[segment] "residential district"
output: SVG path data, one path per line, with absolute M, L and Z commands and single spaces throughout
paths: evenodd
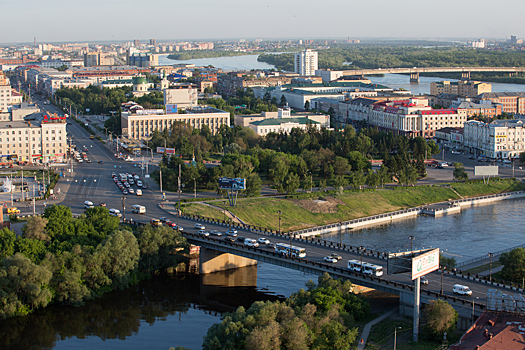
M 352 75 L 347 71 L 318 69 L 318 51 L 330 44 L 325 41 L 312 48 L 313 41 L 265 42 L 261 40 L 226 43 L 203 42 L 158 43 L 154 38 L 145 43 L 139 40 L 118 44 L 37 44 L 36 37 L 34 44 L 0 47 L 0 162 L 2 166 L 65 166 L 73 171 L 73 163 L 87 161 L 89 156 L 103 165 L 106 152 L 125 159 L 151 154 L 152 160 L 151 136 L 156 133 L 168 134 L 174 125 L 184 124 L 188 129 L 202 129 L 206 126 L 212 135 L 217 135 L 224 126 L 248 128 L 262 138 L 277 134 L 292 134 L 294 129 L 341 130 L 350 124 L 357 130 L 367 127 L 411 138 L 420 137 L 434 141 L 450 151 L 470 154 L 472 159 L 508 162 L 518 159 L 525 150 L 525 92 L 493 92 L 491 83 L 470 80 L 468 74 L 462 80 L 431 82 L 429 93 L 416 95 L 408 91 L 374 83 L 365 75 Z M 89 153 L 87 145 L 73 145 L 72 129 L 79 122 L 88 128 L 98 119 L 107 121 L 110 115 L 94 116 L 89 109 L 80 110 L 63 99 L 58 92 L 64 89 L 84 90 L 91 86 L 107 89 L 129 87 L 128 101 L 121 104 L 119 109 L 108 113 L 119 119 L 120 130 L 110 130 L 101 123 L 109 151 Z M 192 64 L 159 64 L 159 55 L 196 50 L 214 51 L 218 45 L 226 51 L 247 53 L 262 49 L 297 49 L 293 61 L 293 71 L 259 70 L 226 71 L 212 66 L 196 66 Z M 235 106 L 235 111 L 225 111 L 206 101 L 236 96 L 243 91 L 250 91 L 254 97 L 279 104 L 278 110 L 244 115 L 245 105 Z M 117 172 L 110 175 L 123 194 L 142 195 L 147 186 L 144 176 Z M 85 197 L 96 192 L 95 187 L 76 187 L 74 196 L 66 205 L 82 197 L 81 208 L 89 208 L 110 199 L 98 198 L 84 201 Z M 152 108 L 130 100 L 146 96 L 156 96 L 162 99 L 162 104 Z M 479 339 L 489 342 L 493 335 L 469 333 L 464 338 L 466 343 L 479 344 Z M 87 170 L 82 179 L 95 183 L 100 180 L 98 173 Z M 144 198 L 153 208 L 160 199 L 155 195 L 145 193 Z M 121 198 L 124 213 L 112 208 L 110 213 L 125 219 L 125 197 Z M 473 293 L 466 286 L 455 287 L 453 292 L 460 295 Z M 473 48 L 482 49 L 490 43 L 482 40 L 469 43 Z M 146 213 L 145 206 L 133 205 L 133 214 Z M 522 45 L 522 40 L 512 37 L 510 45 Z M 337 256 L 324 257 L 327 262 L 337 263 Z M 494 325 L 493 330 L 503 333 L 513 331 L 503 327 L 499 330 Z M 493 322 L 486 314 L 477 322 Z M 137 172 L 145 173 L 143 159 Z M 189 220 L 173 226 L 183 230 L 182 224 L 189 224 Z M 167 148 L 158 148 L 157 154 L 167 153 Z M 281 231 L 281 214 L 279 210 L 279 235 Z M 77 141 L 82 131 L 75 130 Z M 347 39 L 350 45 L 360 41 Z M 59 107 L 54 109 L 46 108 L 50 104 Z M 476 304 L 472 301 L 472 318 Z M 151 224 L 161 225 L 156 218 Z M 443 271 L 440 284 L 443 290 Z M 70 182 L 67 186 L 81 186 Z M 135 183 L 140 187 L 134 190 Z

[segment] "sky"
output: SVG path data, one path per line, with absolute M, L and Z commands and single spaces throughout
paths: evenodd
M 442 0 L 438 1 L 418 0 L 221 0 L 46 0 L 2 0 L 0 11 L 0 43 L 32 42 L 35 35 L 38 43 L 55 42 L 121 41 L 156 39 L 158 43 L 165 40 L 171 41 L 218 39 L 309 39 L 324 38 L 328 39 L 347 38 L 421 38 L 434 39 L 471 38 L 504 39 L 514 35 L 525 39 L 525 27 L 523 21 L 525 10 L 525 0 Z

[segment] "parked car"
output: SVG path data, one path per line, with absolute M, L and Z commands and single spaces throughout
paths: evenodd
M 337 261 L 339 260 L 331 256 L 326 256 L 323 258 L 325 262 L 335 263 L 339 262 Z
M 134 189 L 133 188 L 129 188 L 128 192 L 130 193 L 128 194 L 134 194 Z

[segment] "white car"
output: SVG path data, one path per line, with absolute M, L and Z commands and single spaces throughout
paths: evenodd
M 216 236 L 222 236 L 222 233 L 217 230 L 213 230 L 209 232 L 211 233 L 209 234 Z
M 209 236 L 210 234 L 211 233 L 207 232 L 203 229 L 202 229 L 198 231 L 199 235 L 205 236 Z
M 228 229 L 226 232 L 227 235 L 235 237 L 236 235 L 237 237 L 237 232 L 238 234 L 237 230 L 233 229 Z
M 271 242 L 266 238 L 260 238 L 257 240 L 259 244 L 265 244 L 265 245 Z
M 196 223 L 194 226 L 195 229 L 205 230 L 205 226 L 199 223 Z
M 133 188 L 129 188 L 128 193 L 130 194 L 134 194 L 134 192 Z
M 325 262 L 336 263 L 339 261 L 335 258 L 330 256 L 325 256 L 324 259 Z
M 137 180 L 136 184 L 138 187 L 142 187 L 143 183 L 141 182 L 143 181 Z

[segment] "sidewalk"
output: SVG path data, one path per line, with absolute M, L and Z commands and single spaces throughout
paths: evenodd
M 398 311 L 398 309 L 396 308 L 392 310 L 371 321 L 367 324 L 364 327 L 358 344 L 357 347 L 358 350 L 364 350 L 366 345 L 369 334 L 372 327 L 373 326 L 378 323 L 390 316 Z

